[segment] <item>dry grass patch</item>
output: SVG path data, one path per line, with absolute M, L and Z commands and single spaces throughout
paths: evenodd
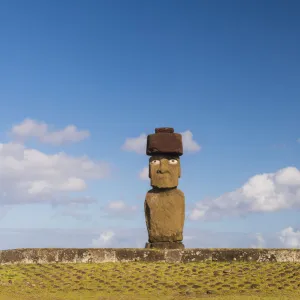
M 77 264 L 17 265 L 6 265 L 0 266 L 0 283 L 1 295 L 16 299 L 56 299 L 100 299 L 123 299 L 151 299 L 151 295 L 156 299 L 198 299 L 216 297 L 223 294 L 222 299 L 227 295 L 231 297 L 241 297 L 241 295 L 255 296 L 264 297 L 290 297 L 286 299 L 300 299 L 300 263 L 284 263 L 266 262 L 262 263 L 236 262 L 231 263 L 213 262 L 204 262 L 180 264 L 131 262 L 126 263 Z M 235 298 L 239 299 L 253 299 L 251 298 Z

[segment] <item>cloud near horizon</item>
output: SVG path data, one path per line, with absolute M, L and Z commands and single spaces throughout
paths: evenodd
M 256 236 L 256 244 L 251 244 L 251 246 L 249 247 L 254 248 L 265 248 L 266 246 L 266 242 L 261 233 L 257 233 Z
M 23 143 L 14 141 L 6 143 L 0 143 L 0 203 L 2 206 L 0 216 L 6 213 L 7 209 L 4 209 L 3 205 L 35 203 L 46 203 L 61 204 L 69 202 L 78 202 L 74 206 L 83 201 L 88 201 L 86 197 L 76 197 L 76 193 L 85 191 L 89 180 L 103 179 L 110 174 L 110 165 L 104 162 L 92 160 L 85 155 L 76 157 L 60 152 L 53 154 L 47 154 L 39 150 L 26 147 Z M 60 144 L 69 141 L 78 141 L 88 134 L 86 133 L 77 131 L 76 127 L 68 126 L 64 130 L 55 132 L 50 132 L 47 124 L 27 119 L 19 125 L 13 126 L 11 131 L 14 137 L 28 139 L 26 138 L 35 137 L 44 142 L 54 144 Z M 68 208 L 67 215 L 70 211 L 70 208 Z M 73 194 L 72 198 L 68 195 Z
M 129 205 L 125 202 L 123 200 L 119 200 L 117 201 L 110 201 L 106 204 L 100 207 L 99 212 L 99 216 L 106 218 L 114 219 L 115 218 L 119 219 L 132 220 L 143 207 L 139 207 L 136 205 Z
M 23 142 L 29 139 L 34 138 L 38 139 L 42 143 L 49 144 L 57 146 L 69 143 L 75 143 L 83 140 L 89 137 L 90 135 L 89 131 L 85 130 L 78 130 L 76 126 L 72 125 L 69 125 L 63 129 L 58 131 L 50 130 L 50 126 L 46 123 L 27 118 L 19 124 L 14 125 L 11 129 L 10 134 L 13 138 L 15 140 L 19 142 Z
M 279 239 L 284 246 L 288 248 L 300 248 L 300 230 L 295 230 L 291 227 L 288 227 L 279 232 L 278 237 L 279 235 Z
M 99 248 L 144 248 L 147 241 L 147 230 L 144 228 L 125 228 L 108 227 L 104 228 L 67 229 L 65 228 L 45 229 L 30 229 L 20 228 L 10 229 L 0 228 L 0 237 L 2 241 L 0 250 L 22 248 L 88 248 L 92 247 Z M 262 235 L 261 233 L 219 232 L 205 230 L 201 230 L 197 228 L 186 228 L 183 241 L 186 248 L 288 248 L 300 248 L 300 232 L 290 227 L 282 229 L 279 233 L 271 233 Z
M 147 135 L 143 133 L 139 136 L 135 138 L 127 138 L 121 148 L 123 150 L 131 152 L 134 152 L 138 154 L 146 154 Z M 186 131 L 181 133 L 182 137 L 183 148 L 184 154 L 185 152 L 189 153 L 193 153 L 201 150 L 201 146 L 194 140 L 193 141 L 193 136 L 192 131 L 188 130 Z
M 239 216 L 256 212 L 273 212 L 285 209 L 300 209 L 300 171 L 295 167 L 286 167 L 274 173 L 269 173 L 259 174 L 252 177 L 241 187 L 232 192 L 226 193 L 214 199 L 209 200 L 205 200 L 198 202 L 189 215 L 189 220 L 196 220 L 219 219 L 228 216 Z
M 101 247 L 107 247 L 111 245 L 113 241 L 115 234 L 115 232 L 110 230 L 111 231 L 106 231 L 102 233 L 101 233 L 99 237 L 95 239 L 92 239 L 92 241 L 91 246 L 94 247 L 98 248 Z
M 69 192 L 79 192 L 85 190 L 87 186 L 87 180 L 94 179 L 101 179 L 105 177 L 109 174 L 110 169 L 108 164 L 104 162 L 93 161 L 86 156 L 77 157 L 73 157 L 61 152 L 53 155 L 49 155 L 35 149 L 26 148 L 23 144 L 9 143 L 7 144 L 0 144 L 0 203 L 4 204 L 37 202 L 54 201 Z

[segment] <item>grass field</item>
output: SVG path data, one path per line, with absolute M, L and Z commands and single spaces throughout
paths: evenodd
M 175 299 L 215 299 L 252 300 L 264 299 L 268 300 L 275 299 L 300 299 L 300 263 L 256 262 L 235 262 L 229 263 L 215 262 L 179 263 L 174 264 L 168 263 L 151 263 L 132 262 L 126 263 L 76 264 L 34 264 L 4 265 L 0 266 L 0 299 L 83 299 L 111 300 L 122 299 L 126 300 L 151 299 L 155 300 L 162 299 L 168 300 Z

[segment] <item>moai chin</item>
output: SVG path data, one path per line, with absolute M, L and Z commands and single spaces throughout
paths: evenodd
M 149 177 L 151 181 L 152 189 L 147 193 L 144 205 L 146 224 L 148 232 L 148 243 L 146 243 L 146 248 L 177 249 L 184 249 L 183 241 L 183 231 L 185 216 L 185 200 L 184 193 L 177 188 L 179 179 L 181 175 L 180 157 L 183 153 L 182 140 L 182 136 L 174 132 L 174 128 L 155 128 L 155 134 L 148 135 L 147 142 L 146 154 L 150 156 L 149 163 Z

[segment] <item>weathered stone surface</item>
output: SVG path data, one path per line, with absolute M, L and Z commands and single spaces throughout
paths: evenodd
M 257 261 L 259 258 L 259 256 L 262 257 L 264 256 L 264 252 L 263 250 L 257 251 L 257 249 L 235 249 L 235 251 L 232 251 L 232 249 L 222 249 L 222 250 L 214 252 L 212 256 L 212 261 L 229 261 L 227 260 L 234 261 Z
M 159 242 L 174 242 L 183 240 L 183 231 L 185 216 L 185 200 L 183 192 L 176 188 L 174 189 L 169 189 L 161 191 L 154 189 L 151 190 L 147 193 L 144 205 L 145 211 L 146 222 L 148 233 L 150 243 Z
M 130 262 L 161 262 L 184 263 L 205 261 L 226 262 L 244 261 L 247 262 L 295 262 L 300 263 L 300 249 L 234 249 L 204 249 L 198 248 L 182 249 L 162 249 L 110 248 L 39 248 L 25 249 L 0 250 L 0 265 L 9 264 L 38 264 L 59 263 L 87 263 Z
M 183 251 L 181 262 L 185 263 L 190 262 L 213 261 L 212 260 L 212 255 L 214 252 L 210 249 L 185 249 L 190 251 Z
M 155 133 L 174 133 L 174 128 L 168 127 L 163 127 L 159 128 L 155 128 Z
M 156 242 L 152 243 L 146 243 L 146 244 L 145 248 L 148 249 L 154 248 L 159 249 L 184 249 L 184 244 L 181 242 Z
M 172 188 L 178 186 L 178 179 L 181 175 L 180 158 L 175 156 L 161 155 L 154 155 L 149 160 L 149 176 L 151 181 L 150 183 L 152 187 L 161 188 Z
M 145 262 L 158 261 L 164 260 L 164 253 L 159 251 L 146 251 L 145 253 L 145 249 L 116 249 L 115 256 L 117 261 L 124 262 L 128 262 L 141 261 Z
M 182 137 L 181 134 L 176 133 L 164 132 L 159 132 L 157 133 L 148 135 L 147 139 L 146 154 L 149 155 L 167 154 L 180 156 L 183 155 Z

